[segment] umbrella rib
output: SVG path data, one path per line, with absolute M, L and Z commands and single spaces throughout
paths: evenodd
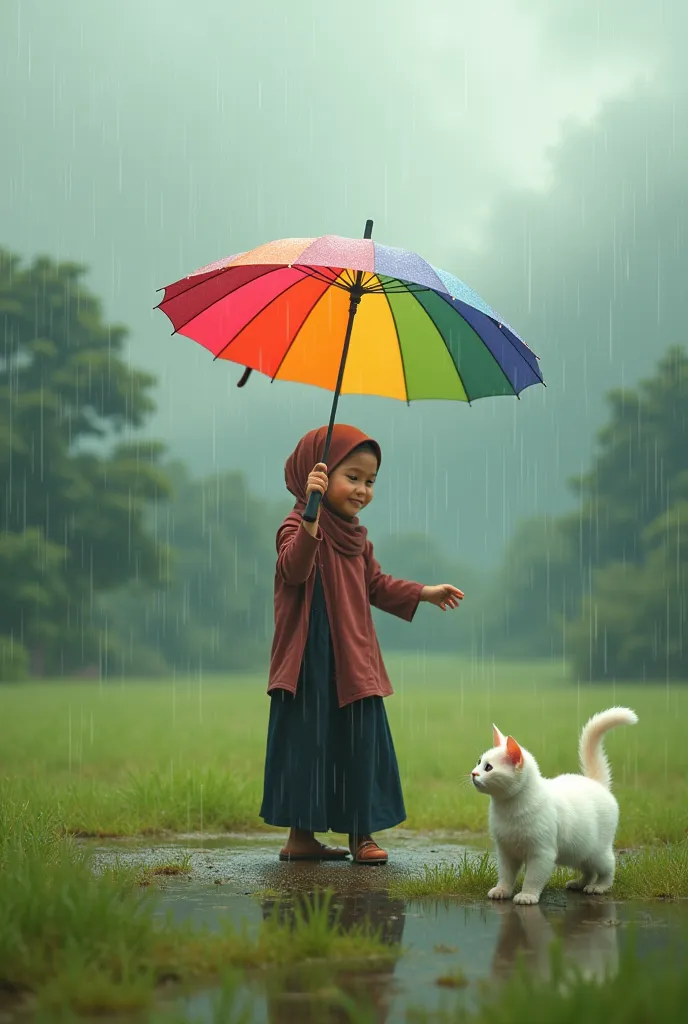
M 204 275 L 194 273 L 181 280 L 190 280 L 194 277 L 198 277 L 201 279 L 191 284 L 181 292 L 177 293 L 185 295 L 192 290 L 206 283 L 211 280 L 213 280 L 230 270 L 237 269 L 232 264 L 224 267 L 220 267 L 213 271 L 209 271 Z M 180 282 L 178 281 L 158 289 L 157 291 L 165 291 L 170 287 Z M 156 308 L 161 308 L 162 304 L 167 301 L 164 297 L 160 304 Z M 275 269 L 273 265 L 266 264 L 266 266 L 271 266 L 271 269 Z
M 435 291 L 426 286 L 409 282 L 405 282 L 401 279 L 393 278 L 388 286 L 381 282 L 379 289 L 385 293 L 394 294 L 403 294 L 409 292 L 412 294 L 425 291 Z
M 216 298 L 209 302 L 208 305 L 197 311 L 188 319 L 175 328 L 173 333 L 177 333 L 198 316 L 207 311 L 213 305 L 217 302 L 221 301 L 229 295 L 235 292 L 229 292 L 219 298 Z M 239 286 L 240 287 L 233 290 L 238 292 L 244 287 L 256 280 L 262 280 L 270 274 L 285 268 L 281 267 L 273 267 L 262 274 Z M 225 268 L 212 278 L 208 278 L 205 282 L 200 282 L 181 293 L 185 296 L 194 288 L 199 286 L 200 284 L 205 283 L 209 280 L 214 280 L 228 269 L 235 269 L 233 268 Z M 161 310 L 166 313 L 165 309 Z
M 472 402 L 465 383 L 457 364 L 455 362 L 446 340 L 442 332 L 430 313 L 424 305 L 423 307 L 424 311 L 432 323 L 441 339 L 452 362 L 456 369 L 457 376 L 460 382 L 470 406 Z M 425 290 L 434 292 L 434 289 L 425 289 Z M 479 339 L 483 344 L 482 339 Z M 436 292 L 434 294 L 441 294 Z
M 347 286 L 340 283 L 341 274 L 337 274 L 334 278 L 330 278 L 316 268 L 312 268 L 302 264 L 294 265 L 294 268 L 302 272 L 307 276 L 317 280 L 330 286 L 338 287 L 342 290 L 347 291 L 351 290 Z
M 303 318 L 292 338 L 285 350 L 271 379 L 271 384 L 275 381 L 280 370 L 290 351 L 296 342 L 298 337 L 306 322 L 318 304 L 327 292 L 326 289 L 317 297 Z
M 316 277 L 324 280 L 328 283 L 332 283 L 339 278 L 339 273 L 335 274 L 331 267 L 324 267 L 306 264 L 293 264 L 293 266 L 309 276 Z M 329 271 L 334 275 L 329 277 L 326 271 Z
M 509 343 L 513 349 L 524 363 L 529 367 L 541 384 L 546 387 L 544 380 L 539 370 L 532 367 L 529 362 L 518 349 L 517 347 L 508 335 L 504 333 L 502 329 L 502 325 L 499 321 L 495 321 L 495 318 L 489 317 L 497 327 L 502 335 Z M 512 385 L 511 385 L 515 395 L 519 398 L 519 392 L 516 392 Z M 532 353 L 536 360 L 539 358 L 534 354 L 536 353 Z M 528 348 L 524 342 L 524 347 Z M 524 388 L 520 390 L 526 390 Z M 498 362 L 496 359 L 495 357 L 495 361 Z M 475 308 L 474 306 L 470 308 Z M 529 349 L 529 351 L 533 351 Z M 477 311 L 480 312 L 482 311 Z M 488 314 L 483 314 L 486 315 Z M 500 368 L 501 370 L 501 365 Z
M 520 357 L 529 367 L 534 373 L 541 383 L 546 386 L 543 378 L 539 370 L 533 368 L 525 357 L 519 351 L 508 334 L 504 334 L 501 324 L 498 324 L 500 331 L 512 347 Z M 533 352 L 534 358 L 539 361 L 537 355 Z M 526 348 L 529 347 L 523 343 Z M 533 351 L 529 349 L 529 351 Z
M 406 402 L 407 406 L 410 406 L 410 401 L 405 363 L 397 321 L 393 309 L 386 292 L 383 290 L 385 296 L 396 334 L 404 381 L 406 396 Z
M 272 304 L 280 299 L 293 288 L 302 283 L 306 277 L 302 277 L 293 282 L 275 296 L 258 310 L 241 328 L 214 357 L 214 361 L 221 357 L 227 350 L 255 320 L 265 312 Z M 285 269 L 284 266 L 279 269 Z
M 445 298 L 443 294 L 438 292 L 437 294 L 462 318 L 467 325 L 477 336 L 487 350 L 502 374 L 509 385 L 513 394 L 518 398 L 519 396 L 515 389 L 513 384 L 509 378 L 501 364 L 494 354 L 475 329 L 452 304 L 452 297 L 449 296 Z M 482 312 L 477 309 L 476 312 Z

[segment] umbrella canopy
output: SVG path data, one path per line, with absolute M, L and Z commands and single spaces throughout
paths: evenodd
M 414 253 L 378 244 L 372 240 L 372 221 L 367 222 L 363 240 L 332 236 L 285 239 L 218 261 L 165 288 L 159 307 L 169 318 L 176 333 L 186 335 L 212 352 L 215 358 L 236 362 L 247 368 L 238 386 L 243 386 L 254 369 L 272 378 L 315 385 L 335 392 L 321 461 L 326 463 L 340 394 L 370 394 L 404 400 L 447 399 L 468 402 L 487 396 L 515 395 L 542 380 L 536 356 L 522 340 L 476 293 L 454 276 L 433 266 Z M 303 518 L 315 522 L 320 495 L 312 492 Z
M 536 356 L 517 334 L 486 302 L 458 278 L 429 264 L 415 253 L 382 245 L 369 238 L 353 239 L 331 235 L 318 238 L 293 238 L 276 241 L 214 263 L 165 288 L 159 307 L 170 320 L 175 331 L 203 345 L 217 359 L 228 360 L 276 379 L 308 384 L 336 391 L 353 296 L 357 301 L 341 383 L 340 393 L 375 395 L 403 400 L 444 399 L 468 402 L 488 396 L 517 395 L 529 386 L 543 382 Z

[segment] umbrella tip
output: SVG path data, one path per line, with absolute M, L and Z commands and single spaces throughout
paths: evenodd
M 372 239 L 373 222 L 370 218 L 366 222 L 364 233 L 364 239 Z

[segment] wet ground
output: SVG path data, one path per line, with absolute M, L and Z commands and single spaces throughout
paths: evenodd
M 537 973 L 549 969 L 549 948 L 554 937 L 560 937 L 565 955 L 575 961 L 584 974 L 600 976 L 615 969 L 632 924 L 636 925 L 635 946 L 641 956 L 667 946 L 688 914 L 688 902 L 622 903 L 606 898 L 554 891 L 545 894 L 539 907 L 521 907 L 486 900 L 432 899 L 410 902 L 390 897 L 385 887 L 390 881 L 429 866 L 458 860 L 466 847 L 446 839 L 423 840 L 398 835 L 385 841 L 391 860 L 385 867 L 363 867 L 350 863 L 280 863 L 277 856 L 282 837 L 249 838 L 243 837 L 189 837 L 151 846 L 149 841 L 96 844 L 95 853 L 99 861 L 120 860 L 138 865 L 168 862 L 190 856 L 191 875 L 166 879 L 159 898 L 159 915 L 171 914 L 174 920 L 215 928 L 228 918 L 253 930 L 274 909 L 276 894 L 290 895 L 327 887 L 334 889 L 344 928 L 367 918 L 382 929 L 387 941 L 400 944 L 405 950 L 395 965 L 364 980 L 338 977 L 337 984 L 346 991 L 362 984 L 376 1007 L 376 1022 L 402 1022 L 409 1006 L 429 1010 L 452 1005 L 458 998 L 473 1004 L 481 983 L 497 984 L 508 977 L 521 953 Z M 298 990 L 279 996 L 255 995 L 252 1019 L 258 1022 L 307 1021 L 307 998 L 299 995 Z M 195 1020 L 212 1021 L 213 993 L 201 993 L 180 1003 Z M 450 985 L 451 979 L 464 976 L 466 985 Z

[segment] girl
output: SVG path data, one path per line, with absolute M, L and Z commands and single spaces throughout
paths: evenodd
M 324 426 L 305 435 L 285 464 L 286 486 L 297 502 L 278 531 L 275 583 L 275 626 L 268 690 L 271 700 L 261 816 L 267 824 L 291 829 L 280 855 L 281 860 L 338 860 L 351 855 L 358 864 L 386 863 L 387 855 L 372 838 L 372 833 L 399 825 L 406 816 L 393 743 L 382 699 L 393 691 L 384 666 L 372 618 L 371 605 L 411 621 L 421 599 L 443 609 L 456 607 L 464 594 L 452 585 L 426 586 L 383 575 L 357 514 L 371 502 L 382 453 L 377 443 L 356 428 L 338 423 L 334 428 L 329 455 L 330 471 L 320 462 L 327 432 Z M 329 847 L 315 840 L 314 832 L 348 833 L 349 850 Z M 315 490 L 323 495 L 317 522 L 310 524 L 301 519 L 308 497 Z

